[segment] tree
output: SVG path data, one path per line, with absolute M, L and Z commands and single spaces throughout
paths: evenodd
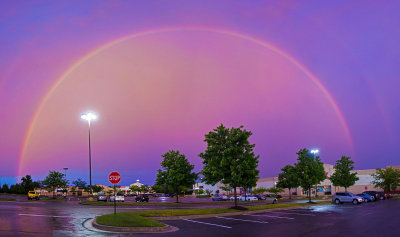
M 76 187 L 72 187 L 71 190 L 73 196 L 75 196 L 76 192 Z
M 309 196 L 309 201 L 311 204 L 311 188 L 312 186 L 321 182 L 326 178 L 324 168 L 319 156 L 314 156 L 310 154 L 309 150 L 304 148 L 300 150 L 296 153 L 298 156 L 298 163 L 295 164 L 295 168 L 298 178 L 300 186 L 304 189 L 308 190 Z
M 20 184 L 18 182 L 17 184 L 11 185 L 10 188 L 10 193 L 15 194 L 23 194 L 24 191 L 23 190 Z
M 102 191 L 104 188 L 103 187 L 99 185 L 94 185 L 96 186 L 92 186 L 92 190 L 94 193 L 98 193 Z
M 9 188 L 7 184 L 3 184 L 2 189 L 3 193 L 9 193 L 10 192 Z
M 189 163 L 184 154 L 180 154 L 179 150 L 171 150 L 162 155 L 163 159 L 161 163 L 162 169 L 159 169 L 156 180 L 156 185 L 164 185 L 169 190 L 173 190 L 176 194 L 176 202 L 179 203 L 179 193 L 192 187 L 197 179 L 198 174 L 193 172 L 194 166 Z
M 260 188 L 254 188 L 251 192 L 251 193 L 256 194 L 262 194 L 268 191 L 267 190 L 267 189 L 263 187 L 258 187 Z
M 198 189 L 194 191 L 196 195 L 200 195 L 204 193 L 204 190 L 202 189 Z
M 140 193 L 142 191 L 141 187 L 140 187 L 136 185 L 132 185 L 128 188 L 133 192 Z
M 208 196 L 210 196 L 212 192 L 212 190 L 206 189 L 205 191 Z
M 332 175 L 331 174 L 330 180 L 334 186 L 337 186 L 344 187 L 346 192 L 347 192 L 347 188 L 355 184 L 355 182 L 359 179 L 356 172 L 352 173 L 350 171 L 354 169 L 354 161 L 351 160 L 350 157 L 344 156 L 342 156 L 340 160 L 337 160 L 335 166 L 334 165 L 335 171 Z
M 256 156 L 253 151 L 255 145 L 250 143 L 248 140 L 252 133 L 246 130 L 241 126 L 238 128 L 227 128 L 222 125 L 205 135 L 205 141 L 207 145 L 205 152 L 198 154 L 203 160 L 204 166 L 201 173 L 204 175 L 203 181 L 208 184 L 214 185 L 219 182 L 232 187 L 234 191 L 235 199 L 235 208 L 237 208 L 237 192 L 236 187 L 255 187 L 258 179 L 259 170 L 257 170 L 259 156 Z
M 278 193 L 280 193 L 284 191 L 284 189 L 282 188 L 276 187 L 272 187 L 268 189 L 265 190 L 268 192 L 275 194 L 277 197 Z
M 232 187 L 225 185 L 226 186 L 222 186 L 221 188 L 223 191 L 230 192 L 232 191 Z
M 287 165 L 281 169 L 282 173 L 279 174 L 278 178 L 278 182 L 276 185 L 276 187 L 281 188 L 288 188 L 289 190 L 289 199 L 291 199 L 291 190 L 292 188 L 296 188 L 299 186 L 299 182 L 296 171 L 294 166 L 288 165 Z
M 400 170 L 393 169 L 392 167 L 388 167 L 385 169 L 379 169 L 381 168 L 376 169 L 376 174 L 372 175 L 374 177 L 374 181 L 371 183 L 375 184 L 375 188 L 376 187 L 382 188 L 384 191 L 389 192 L 395 190 L 399 185 L 400 187 Z
M 216 191 L 217 196 L 218 194 L 219 196 L 220 191 L 218 188 Z
M 141 188 L 141 192 L 145 193 L 149 191 L 149 186 L 147 185 L 142 185 Z
M 42 183 L 50 190 L 48 191 L 53 191 L 53 197 L 55 197 L 55 189 L 59 188 L 64 187 L 67 185 L 67 181 L 64 176 L 66 175 L 56 171 L 50 171 L 49 174 Z
M 72 184 L 81 189 L 85 189 L 87 184 L 87 183 L 80 178 L 78 178 L 78 179 L 72 182 Z

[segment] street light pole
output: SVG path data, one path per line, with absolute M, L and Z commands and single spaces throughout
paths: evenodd
M 81 118 L 88 121 L 89 135 L 89 176 L 90 180 L 89 184 L 90 186 L 90 196 L 92 196 L 92 190 L 91 167 L 91 141 L 90 130 L 91 120 L 93 120 L 97 118 L 97 115 L 96 115 L 92 113 L 88 112 L 88 113 L 81 115 Z
M 66 171 L 69 169 L 67 168 L 63 168 L 65 176 L 66 181 L 67 179 L 66 178 L 67 176 Z M 68 188 L 69 190 L 68 185 L 68 180 L 67 182 L 67 188 L 66 186 L 67 190 L 66 195 L 68 198 L 68 190 L 69 192 Z
M 314 149 L 310 151 L 312 153 L 315 159 L 317 153 L 319 153 L 319 150 L 318 149 Z M 316 183 L 315 190 L 315 197 L 317 197 L 317 185 Z

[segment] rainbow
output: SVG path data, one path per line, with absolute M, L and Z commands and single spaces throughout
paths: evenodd
M 198 27 L 173 27 L 171 28 L 162 28 L 131 34 L 106 43 L 96 49 L 91 51 L 75 63 L 64 73 L 58 78 L 49 91 L 48 91 L 40 102 L 38 107 L 35 112 L 27 131 L 26 135 L 24 139 L 22 149 L 20 155 L 18 167 L 18 175 L 21 176 L 21 165 L 33 130 L 37 120 L 44 106 L 49 98 L 63 81 L 76 69 L 82 64 L 103 51 L 126 40 L 138 37 L 166 32 L 181 31 L 203 31 L 223 34 L 243 39 L 255 43 L 272 51 L 285 58 L 299 69 L 321 90 L 332 106 L 342 125 L 345 131 L 348 141 L 354 154 L 354 148 L 350 131 L 342 113 L 332 96 L 315 75 L 312 74 L 309 70 L 290 55 L 271 44 L 256 38 L 235 32 L 221 29 Z

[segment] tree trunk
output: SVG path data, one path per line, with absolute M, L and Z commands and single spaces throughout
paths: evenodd
M 293 199 L 291 197 L 291 188 L 289 188 L 289 199 Z
M 179 199 L 179 194 L 177 190 L 176 195 L 176 203 L 178 203 L 179 202 L 178 197 Z
M 309 187 L 308 191 L 309 189 L 309 203 L 311 203 L 311 187 Z
M 347 192 L 347 187 L 345 187 L 345 192 Z
M 235 207 L 237 207 L 237 197 L 236 192 L 237 194 L 236 187 L 237 186 L 232 187 L 234 188 L 234 196 L 235 198 L 234 199 Z
M 315 185 L 315 197 L 319 196 L 317 194 L 318 189 L 317 191 L 317 185 Z

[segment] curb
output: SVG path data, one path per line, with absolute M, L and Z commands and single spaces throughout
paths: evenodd
M 92 226 L 97 229 L 104 231 L 115 232 L 120 232 L 139 233 L 162 233 L 178 231 L 180 229 L 179 228 L 165 224 L 165 226 L 161 227 L 125 227 L 109 226 L 101 225 L 96 222 L 96 219 L 93 219 Z
M 210 218 L 220 216 L 230 216 L 246 214 L 252 214 L 256 213 L 269 212 L 279 210 L 286 210 L 295 209 L 299 208 L 313 206 L 328 205 L 330 204 L 325 203 L 323 204 L 312 204 L 308 206 L 297 206 L 291 207 L 273 208 L 260 210 L 250 211 L 242 211 L 226 213 L 212 214 L 195 215 L 177 216 L 156 217 L 146 217 L 153 220 L 172 220 L 191 219 Z

